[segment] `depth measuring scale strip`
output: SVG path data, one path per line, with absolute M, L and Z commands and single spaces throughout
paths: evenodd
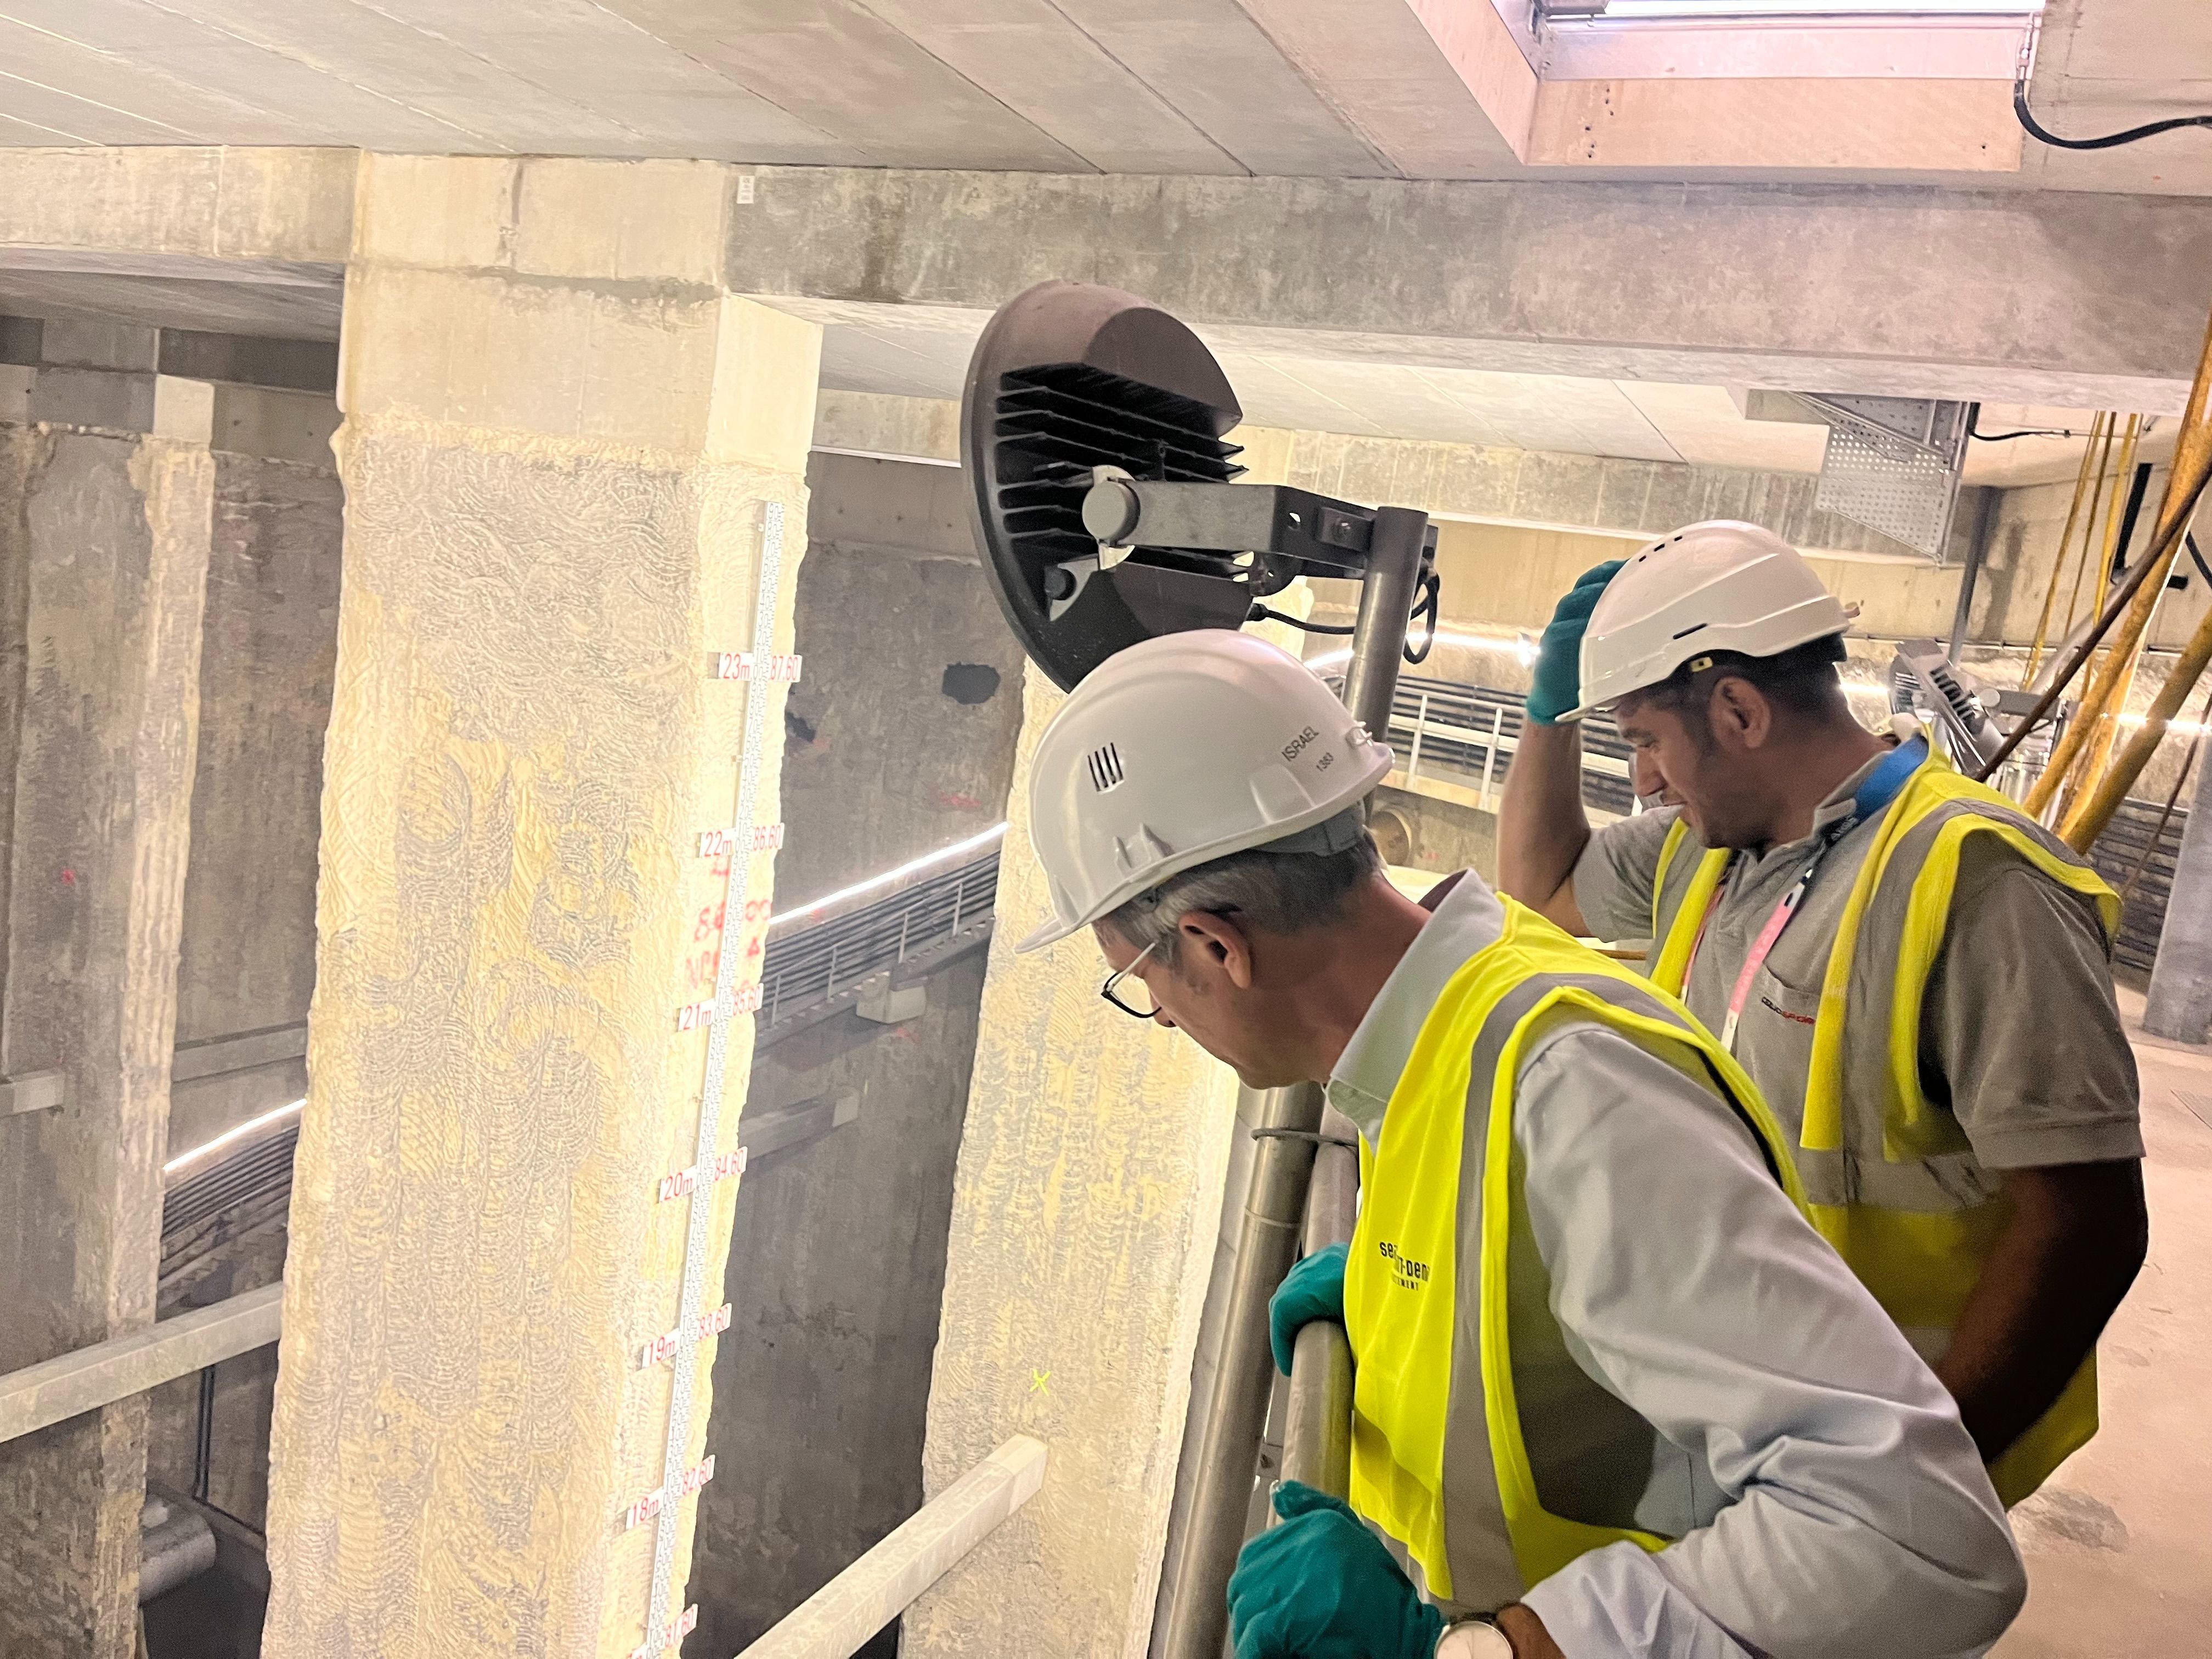
M 726 1070 L 734 982 L 742 951 L 731 949 L 726 924 L 744 917 L 752 856 L 742 848 L 732 848 L 726 884 L 721 939 L 694 1166 L 702 1169 L 714 1158 Z M 785 532 L 784 504 L 773 501 L 765 505 L 756 599 L 754 659 L 762 662 L 772 655 Z M 659 1517 L 644 1653 L 659 1654 L 670 1644 L 669 1601 L 682 1509 L 679 1503 L 666 1503 Z M 692 1333 L 702 1296 L 716 1184 L 701 1182 L 691 1194 L 684 1267 L 677 1329 Z M 674 1358 L 668 1437 L 661 1488 L 664 1492 L 678 1492 L 684 1470 L 696 1363 L 696 1338 L 684 1342 Z M 741 834 L 753 826 L 770 679 L 748 680 L 735 827 Z

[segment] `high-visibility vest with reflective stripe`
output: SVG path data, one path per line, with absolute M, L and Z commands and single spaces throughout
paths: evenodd
M 1493 1611 L 1583 1553 L 1626 1538 L 1655 1551 L 1670 1540 L 1631 1524 L 1641 1485 L 1668 1448 L 1650 1424 L 1580 1370 L 1549 1309 L 1548 1279 L 1528 1231 L 1512 1134 L 1518 1074 L 1531 1041 L 1564 1021 L 1606 1026 L 1693 1079 L 1734 1109 L 1793 1200 L 1802 1202 L 1783 1133 L 1743 1071 L 1674 999 L 1581 946 L 1534 913 L 1507 899 L 1503 935 L 1459 969 L 1427 1017 L 1382 1121 L 1379 1146 L 1362 1145 L 1363 1198 L 1344 1280 L 1346 1323 L 1356 1364 L 1351 1502 L 1408 1550 L 1433 1597 L 1458 1610 Z M 1539 1468 L 1545 1473 L 1547 1507 L 1538 1498 Z
M 1814 1224 L 1923 1352 L 1946 1346 L 2010 1212 L 1953 1115 L 1926 1098 L 1918 1066 L 1921 1003 L 1948 928 L 1962 846 L 1971 836 L 1993 835 L 2057 884 L 2095 902 L 2109 942 L 2118 935 L 2121 900 L 2080 856 L 1996 791 L 1962 776 L 1940 752 L 1933 750 L 1879 821 L 1843 912 L 1821 983 L 1796 1160 Z M 1654 886 L 1652 981 L 1680 996 L 1694 945 L 1733 854 L 1714 848 L 1691 864 L 1677 860 L 1688 832 L 1678 818 L 1663 845 Z M 2008 1506 L 2027 1496 L 2099 1426 L 2094 1352 L 2048 1411 L 1990 1467 L 1993 1483 Z

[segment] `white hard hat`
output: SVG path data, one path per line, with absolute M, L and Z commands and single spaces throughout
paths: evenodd
M 1722 651 L 1765 658 L 1847 629 L 1854 614 L 1833 596 L 1800 554 L 1771 531 L 1743 521 L 1716 520 L 1692 524 L 1644 548 L 1612 577 L 1590 614 L 1579 655 L 1582 704 L 1563 718 L 1575 721 L 1629 694 L 1657 684 L 1695 657 Z
M 1279 842 L 1324 824 L 1358 803 L 1389 771 L 1392 751 L 1373 739 L 1316 673 L 1279 648 L 1257 637 L 1218 629 L 1161 635 L 1116 653 L 1084 678 L 1043 732 L 1032 760 L 1030 788 L 1031 842 L 1048 878 L 1054 918 L 1017 945 L 1025 952 L 1066 938 L 1176 874 L 1220 857 Z

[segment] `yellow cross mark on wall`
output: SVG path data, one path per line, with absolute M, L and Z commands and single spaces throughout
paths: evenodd
M 1048 1382 L 1051 1373 L 1048 1371 L 1042 1371 L 1031 1368 L 1030 1393 L 1048 1393 Z

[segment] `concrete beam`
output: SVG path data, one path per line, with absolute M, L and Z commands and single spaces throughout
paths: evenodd
M 1704 518 L 1735 518 L 1761 524 L 1806 551 L 1928 562 L 1917 551 L 1813 504 L 1817 477 L 1809 474 L 1246 426 L 1234 431 L 1255 483 L 1264 477 L 1361 503 L 1416 506 L 1441 517 L 1516 527 L 1649 538 Z M 957 462 L 958 404 L 949 400 L 825 391 L 819 398 L 815 446 L 841 454 Z M 971 546 L 960 477 L 949 470 L 941 494 L 949 502 L 957 545 Z M 1977 514 L 1970 499 L 1955 517 L 1950 562 L 1955 562 Z
M 165 1382 L 277 1340 L 281 1331 L 283 1286 L 274 1284 L 0 1377 L 0 1444 L 149 1390 Z
M 996 306 L 1036 282 L 1060 276 L 1124 286 L 1176 312 L 1220 349 L 1613 378 L 1729 383 L 2173 412 L 2181 407 L 2212 292 L 2212 201 L 2170 198 L 1850 186 L 1102 177 L 882 170 L 761 168 L 751 204 L 731 210 L 732 286 L 822 323 L 972 334 Z
M 344 149 L 120 146 L 80 149 L 0 149 L 0 250 L 44 250 L 56 254 L 184 255 L 223 261 L 342 263 L 350 245 L 357 152 Z

